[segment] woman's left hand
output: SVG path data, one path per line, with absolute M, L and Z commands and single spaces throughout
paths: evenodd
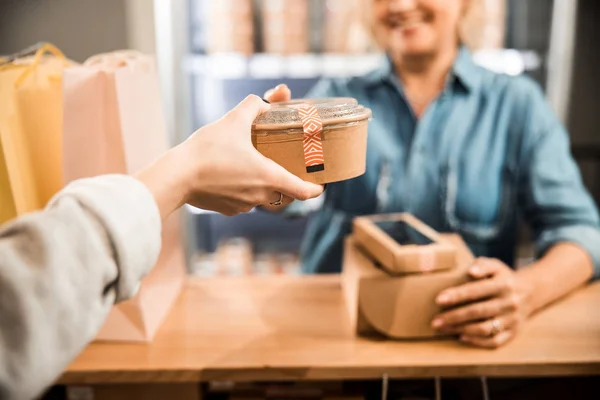
M 497 259 L 478 258 L 468 271 L 474 281 L 442 291 L 435 301 L 447 311 L 435 317 L 432 323 L 433 328 L 443 333 L 459 335 L 461 341 L 475 346 L 489 348 L 497 348 L 507 343 L 515 336 L 530 313 L 527 301 L 529 290 L 519 279 L 515 271 Z

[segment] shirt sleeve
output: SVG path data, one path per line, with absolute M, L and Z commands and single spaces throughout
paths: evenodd
M 600 278 L 600 223 L 597 209 L 594 201 L 584 186 L 578 167 L 570 152 L 570 144 L 568 134 L 546 101 L 540 88 L 536 85 L 531 85 L 529 102 L 531 109 L 528 117 L 524 156 L 525 174 L 525 215 L 533 230 L 537 256 L 541 256 L 554 245 L 561 242 L 568 242 L 578 245 L 588 253 L 594 263 L 594 279 Z
M 52 200 L 46 210 L 22 217 L 0 228 L 0 399 L 34 398 L 57 378 L 71 361 L 96 334 L 114 303 L 128 298 L 136 294 L 141 279 L 157 261 L 161 242 L 161 224 L 159 211 L 152 195 L 141 182 L 131 177 L 112 175 L 76 181 L 68 186 Z
M 327 194 L 323 193 L 319 198 L 306 201 L 299 201 L 297 200 L 291 203 L 282 213 L 285 216 L 293 218 L 306 216 L 313 212 L 318 210 L 322 205 L 324 201 L 324 197 Z M 337 87 L 336 81 L 331 79 L 322 79 L 313 87 L 305 97 L 310 98 L 338 97 L 340 92 Z

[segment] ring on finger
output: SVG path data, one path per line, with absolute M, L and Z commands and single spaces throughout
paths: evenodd
M 281 206 L 283 204 L 283 200 L 284 196 L 282 193 L 279 193 L 279 199 L 277 201 L 273 202 L 270 203 L 271 206 Z
M 495 336 L 503 330 L 502 322 L 499 319 L 495 318 L 491 320 L 491 325 L 490 336 Z

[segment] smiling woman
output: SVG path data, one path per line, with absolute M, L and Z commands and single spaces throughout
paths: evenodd
M 437 13 L 438 24 L 449 23 L 454 26 L 454 21 L 459 14 L 459 23 L 456 27 L 456 36 L 448 35 L 447 40 L 458 40 L 472 50 L 496 48 L 502 48 L 505 32 L 506 8 L 506 0 L 471 0 L 439 1 L 429 1 L 429 13 L 425 7 L 423 14 L 407 16 L 409 20 L 401 21 L 391 19 L 385 24 L 378 23 L 377 18 L 388 18 L 388 10 L 404 7 L 412 1 L 374 0 L 372 4 L 373 12 L 366 15 L 370 18 L 369 23 L 375 39 L 381 48 L 385 49 L 389 48 L 389 41 L 395 38 L 389 35 L 389 28 L 406 23 L 416 28 L 419 20 L 431 22 L 436 10 L 440 9 L 436 6 L 441 5 L 447 15 L 445 18 Z M 439 38 L 429 38 L 439 44 Z M 410 34 L 411 29 L 405 29 L 405 34 Z M 453 6 L 448 8 L 448 3 Z
M 431 325 L 440 331 L 457 334 L 464 342 L 489 349 L 503 345 L 516 336 L 526 319 L 534 312 L 600 275 L 600 233 L 598 211 L 582 183 L 578 169 L 569 152 L 568 135 L 545 100 L 542 90 L 529 78 L 501 75 L 476 66 L 467 45 L 481 47 L 489 26 L 482 15 L 491 15 L 502 25 L 501 0 L 496 9 L 486 8 L 494 1 L 464 0 L 372 0 L 370 22 L 375 38 L 388 57 L 377 70 L 359 78 L 324 80 L 308 95 L 315 97 L 351 97 L 372 110 L 374 118 L 369 129 L 366 173 L 358 178 L 328 185 L 322 208 L 310 221 L 302 250 L 303 266 L 307 272 L 338 272 L 341 268 L 343 238 L 350 233 L 353 219 L 359 215 L 406 212 L 412 214 L 439 232 L 459 233 L 478 257 L 470 272 L 473 282 L 446 290 L 437 297 L 438 304 L 455 309 L 435 318 Z M 518 228 L 524 222 L 531 226 L 538 258 L 530 265 L 517 271 L 514 267 Z M 271 102 L 285 100 L 291 96 L 288 88 L 281 87 L 266 95 Z M 285 212 L 296 214 L 306 211 L 304 203 L 294 201 Z

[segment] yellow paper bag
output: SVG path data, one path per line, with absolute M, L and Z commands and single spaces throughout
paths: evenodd
M 42 44 L 37 50 L 34 57 L 17 58 L 3 62 L 0 58 L 0 223 L 26 213 L 42 209 L 54 194 L 63 187 L 62 160 L 62 70 L 71 64 L 57 48 L 49 44 Z

